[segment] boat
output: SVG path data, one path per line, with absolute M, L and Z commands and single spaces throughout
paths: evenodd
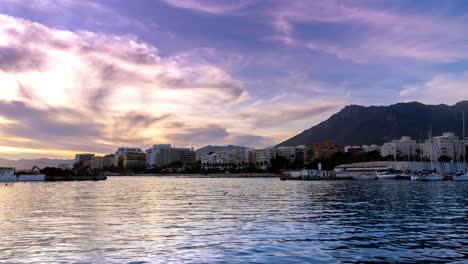
M 45 181 L 46 174 L 26 174 L 24 175 L 18 175 L 17 180 L 19 182 L 23 182 L 40 181 Z
M 453 177 L 453 181 L 468 181 L 468 174 L 465 174 L 461 175 L 454 175 Z
M 421 176 L 420 180 L 423 181 L 442 181 L 446 178 L 444 176 L 439 174 L 433 173 L 432 174 Z
M 361 172 L 363 173 L 356 174 L 352 176 L 352 179 L 357 180 L 377 180 L 379 179 L 377 173 L 378 172 Z
M 377 172 L 377 178 L 380 180 L 391 180 L 395 179 L 399 176 L 401 176 L 400 174 L 396 174 L 389 172 Z
M 16 172 L 14 168 L 0 168 L 0 182 L 16 182 L 17 180 Z
M 432 135 L 432 126 L 429 131 L 429 141 L 431 144 L 430 160 L 431 162 L 431 172 L 428 174 L 423 174 L 420 178 L 421 181 L 444 181 L 445 179 L 444 175 L 437 173 L 435 168 L 434 165 L 435 156 L 434 152 L 438 152 L 439 150 L 434 141 Z M 443 166 L 442 169 L 444 170 Z
M 28 172 L 24 174 L 22 173 L 18 173 L 17 181 L 22 182 L 41 181 L 45 181 L 46 175 L 40 173 L 40 168 L 39 168 L 36 166 L 34 166 L 31 171 L 28 171 Z
M 410 178 L 412 181 L 417 181 L 421 180 L 422 176 L 420 175 L 411 175 Z
M 452 177 L 453 181 L 468 181 L 468 175 L 466 165 L 466 151 L 463 151 L 463 172 Z M 463 111 L 463 140 L 466 140 L 465 133 L 465 114 Z

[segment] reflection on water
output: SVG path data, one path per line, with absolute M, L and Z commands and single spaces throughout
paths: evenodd
M 0 263 L 88 262 L 97 263 L 222 263 L 283 263 L 388 262 L 459 262 L 468 261 L 468 183 L 451 182 L 369 181 L 282 182 L 277 179 L 231 179 L 143 178 L 117 177 L 101 182 L 19 183 L 0 187 Z

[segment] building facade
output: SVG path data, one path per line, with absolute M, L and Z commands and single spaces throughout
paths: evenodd
M 255 162 L 258 166 L 263 167 L 265 169 L 271 165 L 271 160 L 275 158 L 276 158 L 276 149 L 272 147 L 267 147 L 269 148 L 262 149 L 258 149 L 254 151 L 255 158 Z
M 138 170 L 146 168 L 146 154 L 139 148 L 120 147 L 115 153 L 113 161 L 113 166 L 124 169 L 129 170 Z M 108 158 L 109 160 L 111 156 L 109 154 Z
M 176 162 L 180 162 L 185 165 L 188 164 L 196 164 L 196 154 L 192 148 L 177 148 L 173 147 L 169 144 L 158 144 L 147 150 L 146 151 L 146 163 L 149 168 L 153 168 L 157 167 L 166 166 L 172 163 Z
M 446 132 L 441 136 L 437 136 L 427 140 L 422 145 L 422 151 L 424 158 L 429 159 L 433 158 L 436 162 L 440 157 L 444 156 L 449 158 L 453 160 L 453 161 L 457 161 L 463 157 L 466 153 L 466 139 L 465 141 L 454 135 L 456 134 L 450 132 Z
M 340 145 L 333 142 L 327 141 L 322 143 L 317 143 L 309 145 L 306 150 L 306 158 L 308 162 L 312 161 L 319 158 L 329 158 L 333 155 L 340 152 L 344 152 L 344 147 Z
M 207 153 L 201 156 L 201 160 L 202 168 L 207 169 L 221 169 L 219 170 L 227 169 L 240 168 L 238 169 L 249 167 L 255 165 L 255 150 L 247 148 L 248 149 L 241 149 L 225 151 L 213 152 Z
M 391 141 L 384 144 L 381 149 L 381 156 L 386 157 L 393 157 L 397 156 L 400 157 L 413 156 L 417 155 L 417 154 L 420 149 L 420 145 L 416 141 L 411 139 L 411 137 L 404 136 L 400 139 Z
M 98 156 L 96 156 L 92 158 L 91 164 L 91 168 L 94 169 L 103 169 L 104 167 L 104 157 Z
M 76 154 L 75 157 L 75 164 L 85 167 L 89 167 L 89 169 L 92 165 L 92 160 L 95 155 L 93 154 L 87 153 L 83 153 L 85 154 Z

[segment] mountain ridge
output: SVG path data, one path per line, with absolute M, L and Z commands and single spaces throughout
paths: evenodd
M 461 137 L 463 112 L 468 112 L 468 101 L 464 100 L 450 106 L 446 104 L 428 105 L 416 101 L 404 103 L 399 103 L 387 106 L 372 106 L 350 105 L 346 106 L 326 120 L 279 144 L 276 146 L 285 146 L 308 145 L 319 142 L 331 141 L 344 145 L 353 145 L 382 144 L 396 138 L 403 136 L 409 136 L 416 140 L 426 140 L 430 126 L 432 127 L 433 135 L 440 135 L 444 132 L 453 132 Z

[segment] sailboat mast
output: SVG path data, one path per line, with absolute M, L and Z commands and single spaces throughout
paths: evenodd
M 430 157 L 431 165 L 431 169 L 433 172 L 434 168 L 434 164 L 433 159 L 434 155 L 433 151 L 434 153 L 434 144 L 432 140 L 432 126 L 430 127 L 429 136 L 429 141 L 431 145 Z
M 465 128 L 465 113 L 463 110 L 463 133 L 462 144 L 463 162 L 464 172 L 466 172 L 466 145 Z

